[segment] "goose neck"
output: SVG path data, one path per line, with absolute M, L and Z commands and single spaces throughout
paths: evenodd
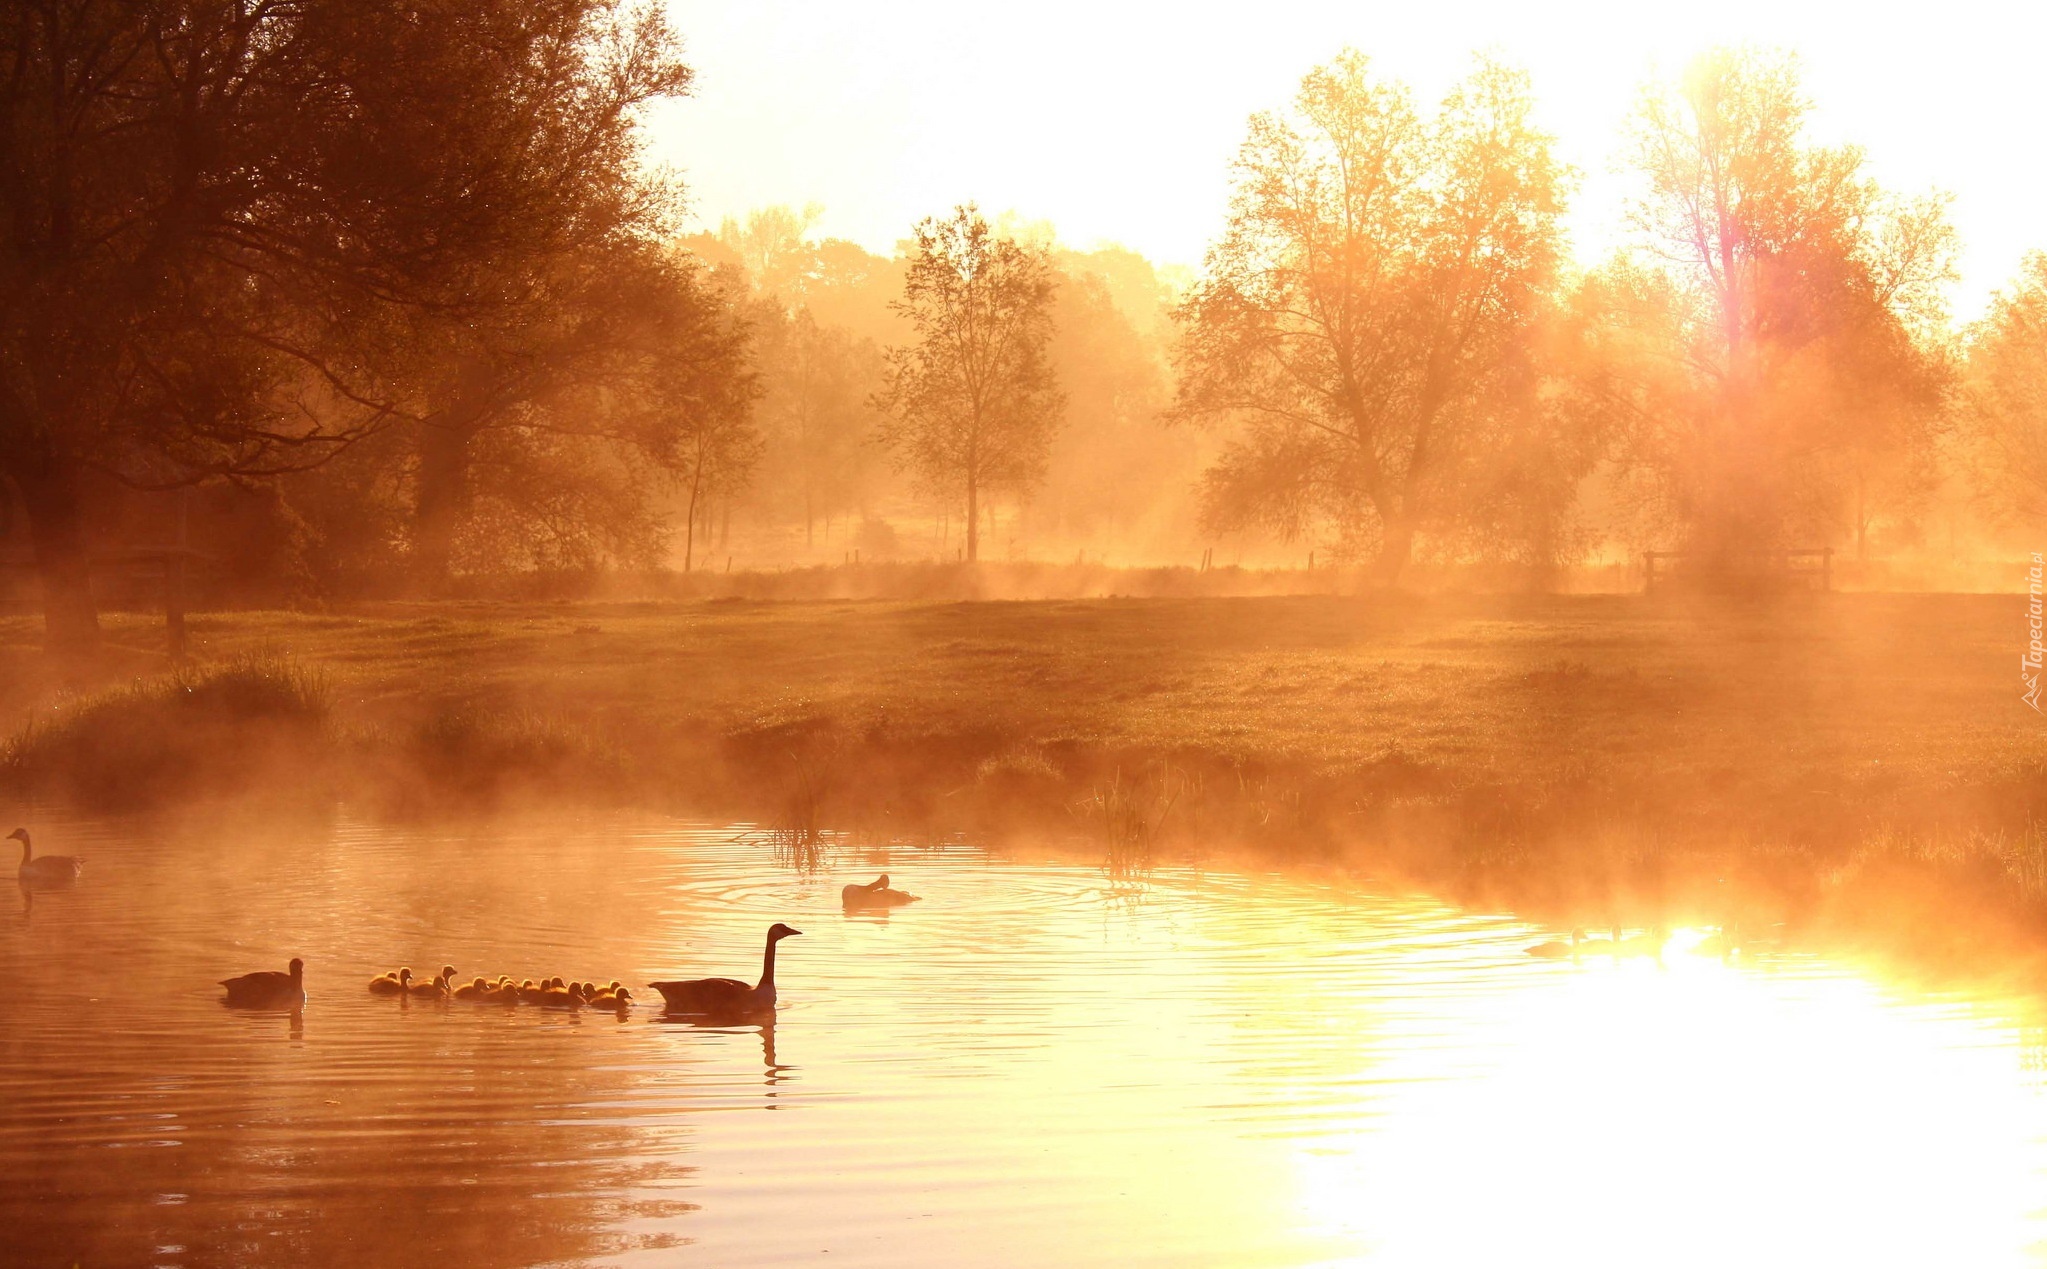
M 777 944 L 778 940 L 771 933 L 766 941 L 764 955 L 762 976 L 755 991 L 761 994 L 773 993 L 774 988 L 774 978 Z

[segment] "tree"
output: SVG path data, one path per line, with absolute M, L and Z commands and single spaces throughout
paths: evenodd
M 1066 397 L 1066 423 L 1051 447 L 1046 480 L 1030 506 L 1032 526 L 1070 540 L 1095 535 L 1127 541 L 1159 512 L 1159 496 L 1187 489 L 1200 467 L 1188 434 L 1168 432 L 1159 418 L 1169 394 L 1163 341 L 1145 319 L 1165 318 L 1169 307 L 1148 263 L 1130 253 L 1113 250 L 1092 253 L 1060 252 L 1054 257 L 1062 275 L 1053 304 L 1054 332 L 1048 355 Z M 1124 290 L 1141 310 L 1135 317 L 1123 309 L 1099 267 L 1105 263 L 1126 273 Z M 1153 288 L 1148 295 L 1137 284 L 1139 277 Z
M 960 493 L 965 499 L 968 561 L 978 560 L 981 499 L 991 489 L 1026 490 L 1042 476 L 1050 443 L 1064 405 L 1047 356 L 1055 276 L 1045 252 L 995 236 L 976 208 L 968 203 L 947 220 L 931 218 L 920 223 L 898 311 L 913 327 L 916 341 L 887 351 L 883 390 L 876 401 L 887 416 L 878 436 L 933 487 Z
M 768 435 L 774 471 L 769 480 L 802 518 L 806 545 L 812 544 L 815 521 L 855 509 L 867 492 L 867 475 L 872 462 L 865 445 L 876 421 L 872 401 L 882 375 L 882 357 L 871 341 L 855 338 L 840 328 L 821 325 L 806 306 L 786 316 L 777 304 L 769 304 L 758 324 L 759 362 L 763 387 L 760 414 Z
M 520 554 L 502 548 L 575 541 L 584 563 L 605 557 L 647 563 L 660 534 L 650 522 L 655 471 L 682 471 L 688 464 L 682 442 L 700 425 L 696 412 L 744 411 L 752 393 L 745 334 L 729 296 L 710 281 L 694 259 L 620 234 L 618 240 L 573 248 L 552 259 L 531 262 L 519 302 L 499 305 L 432 342 L 430 359 L 417 378 L 417 450 L 413 464 L 412 568 L 416 586 L 431 592 L 446 583 L 453 562 L 501 566 Z M 687 368 L 686 401 L 678 397 L 678 368 Z M 492 482 L 523 496 L 497 498 Z
M 1657 417 L 1643 419 L 1634 446 L 1674 519 L 1710 561 L 1778 544 L 1790 533 L 1849 526 L 1862 547 L 1873 517 L 1872 497 L 1898 510 L 1924 478 L 1947 369 L 1934 337 L 1944 322 L 1943 289 L 1952 276 L 1954 237 L 1938 197 L 1907 202 L 1889 198 L 1864 174 L 1861 150 L 1807 146 L 1800 139 L 1809 109 L 1791 58 L 1750 50 L 1719 50 L 1699 58 L 1678 84 L 1645 91 L 1633 135 L 1633 160 L 1647 183 L 1635 220 L 1671 276 L 1673 344 L 1666 355 L 1681 366 L 1682 387 Z
M 221 0 L 25 0 L 0 7 L 0 467 L 24 494 L 53 642 L 82 647 L 97 641 L 84 488 L 93 474 L 147 489 L 223 477 L 258 480 L 310 467 L 403 417 L 373 362 L 399 308 L 467 307 L 498 260 L 527 255 L 536 234 L 559 241 L 577 235 L 575 220 L 531 211 L 558 202 L 590 150 L 629 161 L 635 110 L 688 82 L 658 11 L 613 0 L 306 0 L 272 5 Z
M 2047 517 L 2047 253 L 2030 254 L 2015 285 L 1996 296 L 1982 319 L 1970 332 L 1962 403 L 1966 434 L 1982 460 L 1974 465 L 1983 489 L 1999 511 L 2036 521 Z
M 1418 113 L 1403 86 L 1372 78 L 1365 56 L 1350 50 L 1305 76 L 1291 114 L 1258 114 L 1237 159 L 1229 222 L 1206 256 L 1202 279 L 1182 309 L 1176 418 L 1236 420 L 1243 431 L 1206 478 L 1208 517 L 1216 527 L 1269 526 L 1291 535 L 1319 522 L 1333 524 L 1352 549 L 1378 548 L 1374 572 L 1384 584 L 1398 580 L 1420 531 L 1469 523 L 1455 496 L 1473 464 L 1486 462 L 1485 441 L 1524 406 L 1530 331 L 1556 283 L 1564 170 L 1531 120 L 1526 76 L 1484 60 L 1431 118 Z

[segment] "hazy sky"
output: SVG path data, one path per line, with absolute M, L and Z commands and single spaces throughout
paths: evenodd
M 2047 36 L 2047 3 L 1823 3 L 1818 0 L 1718 0 L 1712 7 L 1603 0 L 1441 0 L 1150 4 L 1057 0 L 1014 6 L 920 0 L 668 0 L 698 76 L 696 96 L 656 116 L 656 157 L 683 170 L 701 223 L 769 204 L 821 205 L 818 231 L 888 251 L 915 220 L 964 200 L 1053 222 L 1068 244 L 1125 243 L 1160 261 L 1195 264 L 1224 214 L 1228 166 L 1250 113 L 1286 103 L 1303 72 L 1349 43 L 1432 99 L 1467 68 L 1472 51 L 1487 47 L 1530 70 L 1544 121 L 1584 177 L 1571 222 L 1581 255 L 1601 255 L 1615 242 L 1630 178 L 1612 169 L 1622 126 L 1639 86 L 1659 68 L 1672 72 L 1712 43 L 1760 42 L 1794 48 L 1803 58 L 1818 138 L 1862 143 L 1878 176 L 1895 189 L 1952 191 L 1965 249 L 1957 312 L 1972 316 L 2032 248 L 2047 248 L 2047 166 L 2040 157 L 2047 105 L 2036 75 Z

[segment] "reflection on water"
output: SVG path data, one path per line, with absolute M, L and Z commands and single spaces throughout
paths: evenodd
M 996 861 L 972 850 L 908 851 L 813 872 L 780 866 L 766 836 L 646 819 L 424 832 L 343 822 L 251 827 L 50 824 L 40 839 L 94 861 L 76 888 L 27 896 L 0 938 L 0 1245 L 27 1264 L 744 1264 L 830 1256 L 830 1264 L 2022 1265 L 2046 1263 L 2047 1096 L 2030 1002 L 1914 994 L 1809 958 L 1531 961 L 1529 928 L 1413 900 L 1355 895 L 1280 877 L 1160 872 L 1148 887 L 1111 889 L 1086 867 Z M 605 980 L 757 974 L 761 932 L 783 918 L 807 932 L 782 948 L 778 1023 L 753 1027 L 374 997 L 364 984 L 392 966 Z M 310 1001 L 302 1016 L 224 1010 L 214 982 L 305 957 Z M 894 913 L 842 914 L 840 885 L 885 869 L 924 900 Z

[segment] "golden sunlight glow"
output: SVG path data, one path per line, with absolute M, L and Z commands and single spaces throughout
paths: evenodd
M 1761 974 L 1676 952 L 1665 962 L 1592 960 L 1558 967 L 1543 988 L 1502 993 L 1457 1020 L 1462 1033 L 1402 1056 L 1396 1047 L 1376 1075 L 1392 1092 L 1338 1146 L 1296 1152 L 1304 1221 L 1355 1242 L 1357 1263 L 1396 1265 L 1698 1264 L 2029 1265 L 2040 1191 L 2028 1165 L 2045 1130 L 2036 1077 L 2025 1069 L 2009 1031 L 1978 1021 L 1967 1007 L 1903 1006 L 1863 980 Z M 1477 1055 L 1474 1070 L 1432 1071 L 1436 1043 Z
M 703 222 L 773 204 L 821 206 L 820 231 L 887 252 L 915 220 L 967 199 L 1053 223 L 1068 242 L 1120 241 L 1159 261 L 1193 265 L 1221 222 L 1228 164 L 1251 113 L 1284 104 L 1304 72 L 1351 44 L 1425 95 L 1440 92 L 1465 70 L 1474 49 L 1492 49 L 1531 71 L 1543 118 L 1584 180 L 1575 223 L 1582 253 L 1596 258 L 1620 235 L 1627 178 L 1611 170 L 1625 118 L 1641 83 L 1714 45 L 1754 43 L 1792 48 L 1803 57 L 1821 139 L 1855 141 L 1869 148 L 1874 174 L 1894 189 L 1953 189 L 1965 254 L 1959 311 L 1970 316 L 2037 242 L 2031 212 L 2047 195 L 2047 172 L 2013 158 L 2004 122 L 2032 115 L 2035 52 L 2047 38 L 2047 8 L 1968 0 L 1940 7 L 1940 21 L 1897 20 L 1881 6 L 1809 0 L 1733 0 L 1706 8 L 1585 0 L 1543 4 L 1488 0 L 1452 5 L 1364 5 L 1326 0 L 1176 5 L 1166 21 L 1155 4 L 1055 1 L 1028 9 L 927 3 L 835 7 L 785 0 L 736 5 L 710 0 L 670 0 L 702 74 L 695 99 L 672 107 L 657 127 L 658 156 L 683 170 Z

